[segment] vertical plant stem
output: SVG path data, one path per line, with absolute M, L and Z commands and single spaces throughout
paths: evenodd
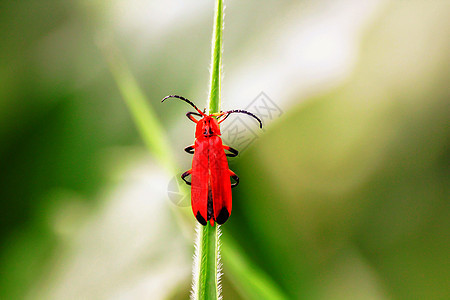
M 197 231 L 196 252 L 194 260 L 194 271 L 192 299 L 199 299 L 203 300 L 210 299 L 218 299 L 220 290 L 218 282 L 219 262 L 219 232 L 218 225 L 211 226 L 208 224 L 205 226 L 198 224 Z
M 220 112 L 220 108 L 221 100 L 220 102 L 222 63 L 222 51 L 223 23 L 223 0 L 217 0 L 216 5 L 214 25 L 212 41 L 211 64 L 211 70 L 210 91 L 208 105 L 208 110 L 210 114 Z
M 208 224 L 205 226 L 198 225 L 198 237 L 196 247 L 196 252 L 193 275 L 193 289 L 192 298 L 202 300 L 218 299 L 220 295 L 219 278 L 220 274 L 219 265 L 219 233 L 218 225 L 211 226 Z M 220 93 L 221 89 L 222 55 L 223 16 L 223 0 L 217 0 L 215 8 L 214 27 L 212 40 L 210 92 L 208 102 L 208 110 L 209 114 L 220 112 Z

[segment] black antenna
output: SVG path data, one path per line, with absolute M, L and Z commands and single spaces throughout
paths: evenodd
M 229 110 L 231 111 L 227 111 L 223 113 L 226 114 L 226 117 L 220 121 L 222 121 L 225 120 L 228 116 L 229 114 L 234 113 L 243 113 L 251 116 L 257 120 L 259 123 L 261 129 L 262 127 L 262 121 L 255 115 L 254 114 L 244 110 Z
M 164 102 L 166 99 L 171 98 L 177 98 L 186 102 L 196 109 L 202 116 L 206 116 L 203 112 L 198 109 L 195 104 L 186 98 L 181 96 L 175 95 L 169 95 L 165 97 L 164 97 L 161 102 Z

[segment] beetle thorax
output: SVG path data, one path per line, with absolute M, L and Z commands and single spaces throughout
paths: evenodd
M 196 126 L 196 130 L 195 137 L 198 138 L 202 136 L 207 137 L 212 136 L 216 136 L 221 134 L 218 122 L 213 116 L 209 115 L 210 116 L 206 116 L 199 120 Z

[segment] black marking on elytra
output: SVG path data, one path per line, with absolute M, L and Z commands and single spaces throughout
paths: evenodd
M 213 200 L 212 197 L 212 193 L 211 189 L 208 189 L 208 193 L 207 210 L 207 220 L 210 220 L 212 217 L 214 220 Z
M 206 226 L 207 222 L 206 221 L 202 216 L 199 211 L 197 211 L 196 218 L 201 225 Z
M 226 222 L 229 217 L 229 213 L 226 207 L 223 207 L 220 212 L 217 218 L 216 217 L 216 222 L 221 225 L 222 224 Z

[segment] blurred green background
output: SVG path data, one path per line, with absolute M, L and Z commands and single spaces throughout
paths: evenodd
M 244 108 L 263 91 L 285 113 L 266 123 L 266 130 L 229 165 L 241 178 L 240 186 L 233 191 L 233 214 L 222 228 L 224 237 L 245 262 L 278 287 L 286 299 L 450 299 L 449 113 L 450 9 L 449 1 L 353 1 L 247 1 L 226 1 L 222 110 Z M 132 73 L 163 129 L 179 174 L 189 168 L 191 157 L 181 149 L 193 142 L 194 126 L 183 115 L 190 107 L 176 101 L 160 105 L 160 98 L 173 92 L 188 97 L 202 107 L 208 95 L 210 47 L 214 1 L 164 1 L 142 0 L 84 1 L 0 1 L 0 299 L 185 299 L 189 296 L 195 222 L 189 207 L 175 205 L 166 192 L 173 175 L 145 146 L 106 62 L 123 64 L 118 73 Z M 257 299 L 230 266 L 237 262 L 224 259 L 223 294 L 226 299 Z

